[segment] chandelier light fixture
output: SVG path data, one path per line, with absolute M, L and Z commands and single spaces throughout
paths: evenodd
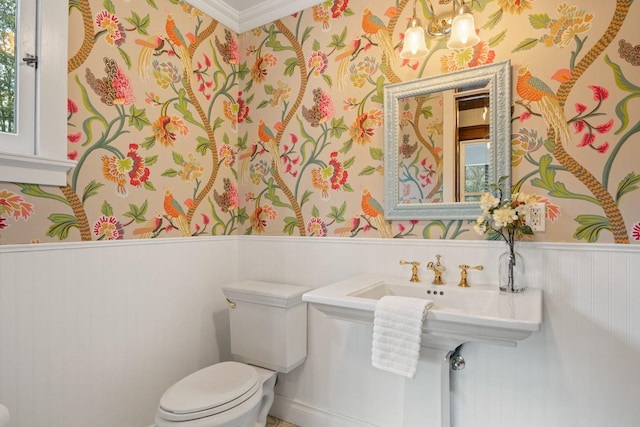
M 447 48 L 456 50 L 470 47 L 478 43 L 480 40 L 476 33 L 475 23 L 471 8 L 462 0 L 462 4 L 456 9 L 455 4 L 455 0 L 452 0 L 453 11 L 436 14 L 434 11 L 431 0 L 426 0 L 431 13 L 432 18 L 426 27 L 423 27 L 421 21 L 416 15 L 416 8 L 417 0 L 414 0 L 412 18 L 409 22 L 403 41 L 403 47 L 400 53 L 400 57 L 406 59 L 414 59 L 423 57 L 428 54 L 427 43 L 427 37 L 436 38 L 449 38 L 447 44 Z
M 406 59 L 411 59 L 424 57 L 429 53 L 426 44 L 426 35 L 420 19 L 416 17 L 416 6 L 417 0 L 414 0 L 412 18 L 409 23 L 405 32 L 403 46 L 400 57 Z
M 456 12 L 455 16 L 452 21 L 450 37 L 447 46 L 450 49 L 462 49 L 473 46 L 481 40 L 476 33 L 475 21 L 470 7 L 463 2 Z

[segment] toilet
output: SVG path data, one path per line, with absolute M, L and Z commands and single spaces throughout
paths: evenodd
M 310 289 L 299 286 L 257 281 L 245 281 L 222 287 L 228 303 L 232 361 L 225 361 L 209 366 L 187 376 L 170 387 L 161 397 L 155 420 L 155 427 L 264 427 L 274 398 L 274 389 L 278 372 L 287 373 L 302 364 L 306 358 L 307 332 L 307 305 L 302 300 L 302 295 Z

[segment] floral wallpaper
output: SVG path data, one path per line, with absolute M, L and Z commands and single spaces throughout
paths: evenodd
M 539 241 L 640 243 L 640 176 L 638 169 L 640 118 L 636 112 L 640 101 L 640 37 L 635 26 L 640 9 L 632 0 L 554 2 L 547 0 L 477 0 L 467 3 L 474 11 L 480 44 L 460 51 L 447 50 L 445 40 L 429 39 L 429 54 L 421 60 L 402 60 L 398 57 L 413 1 L 366 2 L 362 0 L 330 0 L 238 36 L 183 0 L 70 0 L 68 154 L 78 162 L 63 188 L 0 182 L 0 244 L 238 234 L 406 238 L 481 239 L 473 229 L 474 221 L 386 221 L 382 207 L 384 165 L 383 85 L 510 59 L 513 78 L 512 132 L 513 189 L 533 194 L 547 206 L 547 230 L 532 237 Z M 417 179 L 436 194 L 440 191 L 434 175 L 439 155 L 437 121 L 425 116 L 421 105 L 404 109 L 403 124 L 414 128 L 415 136 L 430 157 L 414 162 Z M 450 11 L 453 0 L 417 0 L 416 13 L 426 23 L 434 12 Z M 416 141 L 408 140 L 402 146 L 409 155 Z

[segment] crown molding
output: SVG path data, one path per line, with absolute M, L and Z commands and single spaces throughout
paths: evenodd
M 189 0 L 190 3 L 238 34 L 245 32 L 257 27 L 267 24 L 315 5 L 322 2 L 318 0 L 263 0 L 250 7 L 240 10 L 232 7 L 226 2 L 222 0 Z

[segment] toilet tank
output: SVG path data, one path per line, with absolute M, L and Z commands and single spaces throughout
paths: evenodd
M 222 288 L 229 304 L 231 351 L 235 360 L 280 372 L 286 373 L 298 366 L 305 360 L 307 352 L 307 303 L 302 301 L 302 295 L 310 289 L 302 286 L 256 281 L 242 281 Z

